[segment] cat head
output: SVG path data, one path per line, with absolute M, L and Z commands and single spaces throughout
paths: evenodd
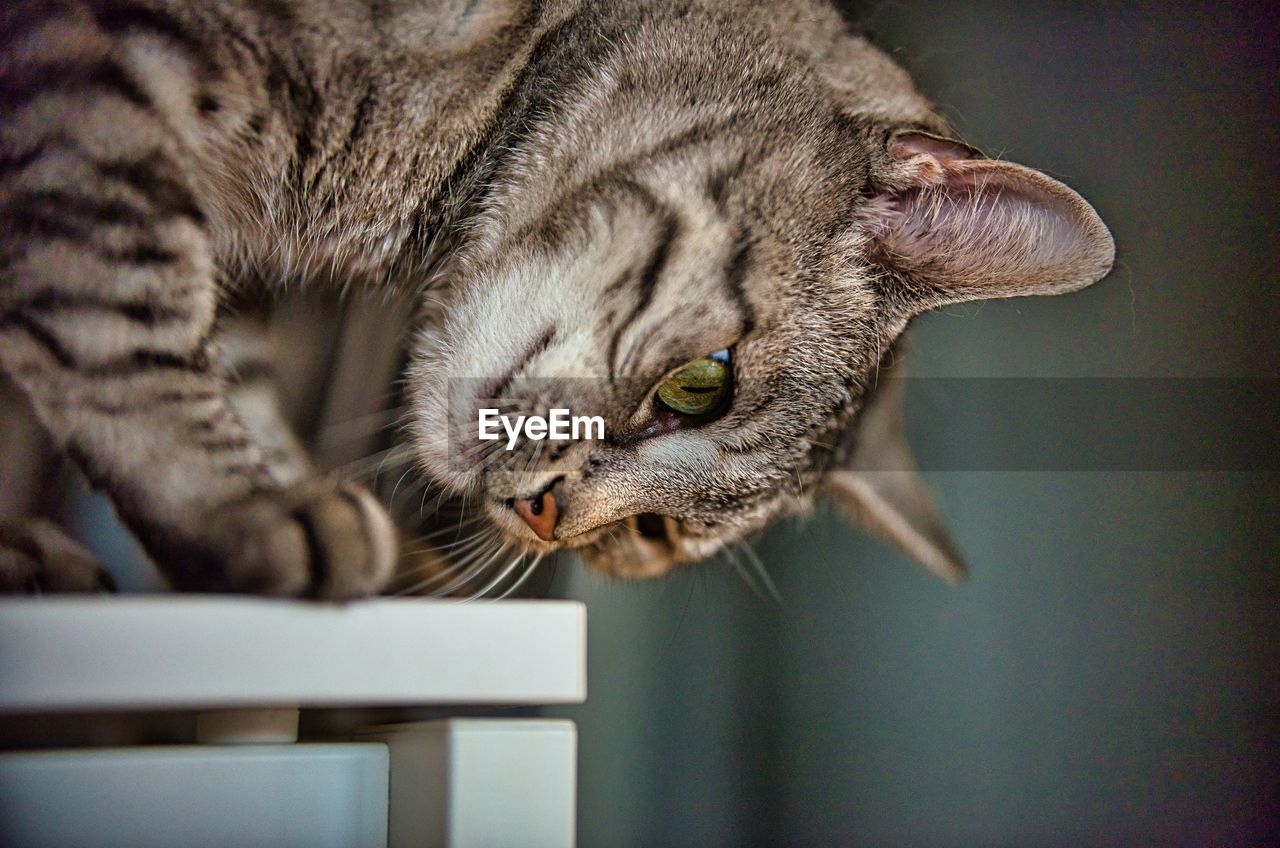
M 577 548 L 588 565 L 625 578 L 661 575 L 678 563 L 701 559 L 784 514 L 805 513 L 817 498 L 831 497 L 864 526 L 895 543 L 940 575 L 954 580 L 964 572 L 961 560 L 916 476 L 902 434 L 897 387 L 886 370 L 895 342 L 914 315 L 956 301 L 1075 291 L 1105 276 L 1113 262 L 1113 240 L 1092 208 L 1071 189 L 1035 170 L 984 157 L 950 135 L 907 85 L 896 107 L 858 113 L 845 93 L 792 53 L 757 44 L 738 56 L 722 45 L 715 62 L 637 70 L 634 61 L 603 62 L 591 72 L 596 85 L 550 86 L 559 98 L 520 107 L 524 118 L 496 150 L 437 320 L 421 333 L 410 375 L 414 438 L 425 469 L 437 483 L 468 497 L 511 542 L 532 550 Z M 481 408 L 526 415 L 560 408 L 604 419 L 604 438 L 556 443 L 528 438 L 482 441 L 477 424 Z

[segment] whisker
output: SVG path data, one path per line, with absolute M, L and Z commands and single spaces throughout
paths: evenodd
M 387 460 L 392 460 L 394 466 L 413 459 L 414 451 L 411 445 L 399 444 L 347 463 L 336 468 L 333 473 L 339 476 L 360 478 L 367 474 L 370 467 L 375 467 L 379 470 L 373 475 L 376 477 L 382 466 Z
M 510 547 L 509 543 L 499 539 L 498 547 L 482 561 L 477 555 L 474 562 L 470 565 L 448 585 L 433 591 L 436 595 L 445 596 L 481 575 L 491 564 L 505 553 Z
M 439 552 L 457 548 L 450 557 L 455 560 L 464 556 L 474 547 L 473 543 L 479 544 L 491 540 L 498 532 L 496 527 L 490 526 L 485 526 L 460 538 L 455 536 L 455 540 L 447 544 L 437 544 L 429 541 L 431 535 L 449 532 L 462 533 L 462 527 L 449 527 L 432 534 L 415 537 L 412 542 L 421 544 L 414 550 L 405 549 L 405 555 L 413 555 L 418 553 Z
M 495 530 L 490 529 L 480 531 L 461 542 L 455 543 L 457 547 L 452 553 L 446 557 L 450 561 L 451 567 L 462 568 L 473 556 L 484 555 L 480 552 L 486 549 L 499 537 Z M 440 551 L 448 550 L 451 546 L 434 549 Z
M 467 559 L 488 555 L 487 545 L 478 545 L 474 554 L 470 554 L 456 563 L 448 564 L 438 573 L 430 576 L 397 593 L 396 596 L 414 593 L 419 593 L 435 584 L 448 579 L 464 568 Z M 431 595 L 447 595 L 455 586 L 451 584 L 446 587 L 432 591 Z M 489 543 L 499 542 L 498 551 L 500 552 L 506 546 L 499 540 L 489 540 Z M 469 569 L 472 566 L 465 566 Z
M 763 599 L 764 596 L 760 588 L 755 581 L 754 577 L 750 574 L 736 554 L 730 547 L 726 546 L 722 550 L 725 555 L 726 559 L 738 576 L 754 595 Z
M 484 536 L 490 536 L 497 531 L 495 527 L 484 527 L 464 539 L 447 544 L 434 546 L 429 549 L 436 551 L 445 551 L 465 545 L 471 541 Z
M 500 594 L 495 600 L 503 600 L 516 592 L 529 578 L 536 570 L 539 564 L 543 559 L 545 554 L 539 553 L 526 567 L 521 576 L 509 587 Z
M 441 488 L 437 490 L 432 502 L 433 509 L 433 515 L 438 515 L 441 508 L 451 497 L 449 490 Z M 428 507 L 427 498 L 432 492 L 430 485 L 424 487 L 423 492 L 418 511 L 418 517 L 420 521 L 423 517 Z
M 415 537 L 416 539 L 423 540 L 435 539 L 450 533 L 459 533 L 463 528 L 472 526 L 484 517 L 478 515 L 465 522 L 461 522 Z
M 465 449 L 458 454 L 458 459 L 466 459 L 472 456 L 487 450 L 489 451 L 502 446 L 502 439 L 495 440 L 485 440 L 480 442 Z
M 771 600 L 779 607 L 784 607 L 785 604 L 777 587 L 762 561 L 748 543 L 740 543 L 740 548 L 747 556 Z
M 798 459 L 793 462 L 793 471 L 797 484 L 798 496 L 803 499 L 804 497 L 804 485 L 799 466 L 800 461 Z
M 419 492 L 423 492 L 424 496 L 431 492 L 432 481 L 424 475 L 418 475 L 404 490 L 400 497 L 401 501 L 406 501 Z M 403 510 L 403 503 L 392 501 L 391 508 L 395 510 Z
M 487 594 L 507 579 L 512 572 L 524 561 L 527 555 L 527 551 L 521 551 L 504 569 L 478 592 L 473 595 L 473 599 L 484 599 Z
M 400 485 L 409 474 L 413 471 L 413 467 L 411 466 L 406 469 L 397 480 L 388 499 L 389 504 L 394 508 L 396 500 L 396 495 Z
M 326 423 L 316 435 L 316 441 L 328 444 L 341 444 L 365 437 L 389 428 L 406 419 L 411 408 L 406 404 L 365 414 L 341 421 Z
M 490 541 L 492 534 L 481 531 L 471 535 L 462 540 L 446 546 L 423 545 L 412 549 L 403 549 L 402 556 L 411 557 L 427 554 L 438 554 L 440 559 L 451 562 L 468 554 L 473 548 Z M 430 563 L 425 563 L 417 568 L 425 568 L 430 567 Z M 446 554 L 450 549 L 454 549 L 451 554 Z

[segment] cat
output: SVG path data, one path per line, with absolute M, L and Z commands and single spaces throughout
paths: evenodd
M 0 367 L 23 391 L 48 433 L 113 505 L 176 589 L 344 599 L 382 591 L 397 568 L 398 530 L 368 489 L 316 472 L 261 385 L 244 390 L 257 330 L 219 318 L 221 304 L 302 280 L 410 298 L 421 324 L 408 341 L 406 451 L 444 496 L 464 500 L 489 534 L 463 576 L 474 580 L 482 564 L 525 579 L 548 551 L 575 548 L 589 566 L 620 577 L 656 577 L 828 497 L 941 576 L 957 580 L 965 566 L 912 467 L 902 435 L 897 382 L 880 376 L 913 316 L 961 300 L 1075 292 L 1109 273 L 1115 245 L 1093 208 L 1064 184 L 1022 165 L 990 159 L 959 139 L 900 68 L 818 0 L 616 0 L 290 0 L 183 2 L 152 0 L 15 1 L 0 16 Z M 93 586 L 104 578 L 89 557 L 45 524 L 11 528 L 0 548 L 0 583 L 9 591 Z M 499 402 L 524 411 L 548 402 L 604 417 L 606 438 L 557 445 L 525 439 L 508 452 L 476 439 L 476 410 Z

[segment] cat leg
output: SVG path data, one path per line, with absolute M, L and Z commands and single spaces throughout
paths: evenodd
M 259 448 L 262 458 L 273 480 L 286 489 L 304 497 L 318 488 L 335 487 L 340 497 L 355 499 L 350 503 L 381 517 L 383 510 L 363 488 L 353 484 L 316 482 L 321 474 L 309 452 L 296 435 L 285 412 L 277 386 L 275 370 L 275 332 L 266 309 L 240 305 L 232 315 L 225 315 L 217 322 L 214 340 L 219 368 L 223 374 L 230 406 Z M 332 556 L 359 558 L 365 554 L 359 550 L 344 549 L 344 540 L 353 541 L 371 530 L 350 522 L 361 515 L 330 511 L 315 514 L 312 519 L 330 524 L 327 548 Z M 381 547 L 394 553 L 397 546 L 394 529 L 380 521 L 372 530 L 384 531 Z
M 258 445 L 272 478 L 282 485 L 293 486 L 319 475 L 312 459 L 295 434 L 284 412 L 275 380 L 275 333 L 265 309 L 246 306 L 220 318 L 217 324 L 215 342 L 217 357 L 228 387 L 228 399 L 232 408 Z
M 102 37 L 67 44 L 63 51 L 15 50 L 0 98 L 0 367 L 24 390 L 49 434 L 76 461 L 94 486 L 108 493 L 119 513 L 177 589 L 346 598 L 375 593 L 391 574 L 395 552 L 394 528 L 382 507 L 363 488 L 314 479 L 290 485 L 272 475 L 263 450 L 235 410 L 211 342 L 218 296 L 209 223 L 191 179 L 190 141 L 172 128 L 199 119 L 194 106 L 176 107 L 171 92 L 152 92 Z
M 128 265 L 96 279 L 102 285 L 91 295 L 75 291 L 75 277 L 50 280 L 29 263 L 13 276 L 22 288 L 5 292 L 7 302 L 0 328 L 0 361 L 29 395 L 47 428 L 74 458 L 93 484 L 111 495 L 118 511 L 177 589 L 345 598 L 376 592 L 390 574 L 395 548 L 394 530 L 380 505 L 365 491 L 352 485 L 306 479 L 305 461 L 293 459 L 277 480 L 268 464 L 268 455 L 238 414 L 231 398 L 235 393 L 211 355 L 212 293 L 172 297 L 183 286 L 167 277 L 201 261 L 181 248 L 199 244 L 194 228 L 180 225 L 160 229 L 163 249 L 179 257 L 161 267 Z M 105 284 L 122 277 L 126 287 L 169 284 L 150 293 L 146 314 L 135 314 L 127 295 Z M 61 284 L 55 306 L 37 292 Z M 278 440 L 272 452 L 284 455 Z

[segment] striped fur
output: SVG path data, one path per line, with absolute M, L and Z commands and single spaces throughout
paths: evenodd
M 252 346 L 253 331 L 231 347 L 212 337 L 219 308 L 248 279 L 323 281 L 422 296 L 427 323 L 415 341 L 410 372 L 411 448 L 436 485 L 476 504 L 512 548 L 537 552 L 576 546 L 591 564 L 619 575 L 648 576 L 711 553 L 781 513 L 803 511 L 822 485 L 840 486 L 861 439 L 856 422 L 884 355 L 917 311 L 959 299 L 1074 290 L 1110 268 L 1111 239 L 1090 208 L 1067 188 L 1020 166 L 985 161 L 956 141 L 899 68 L 848 29 L 832 9 L 812 2 L 579 2 L 575 0 L 275 0 L 18 2 L 7 3 L 0 18 L 0 366 L 25 390 L 46 428 L 117 507 L 178 588 L 344 597 L 378 591 L 391 573 L 396 537 L 384 511 L 359 487 L 319 480 L 263 394 L 247 387 L 232 350 Z M 604 411 L 611 439 L 543 456 L 530 444 L 500 468 L 450 461 L 477 398 L 449 406 L 450 384 L 479 377 L 518 396 L 532 379 L 570 406 Z M 642 438 L 655 383 L 683 362 L 732 345 L 738 392 L 730 413 L 706 426 Z M 556 480 L 563 513 L 555 542 L 534 539 L 509 503 Z

